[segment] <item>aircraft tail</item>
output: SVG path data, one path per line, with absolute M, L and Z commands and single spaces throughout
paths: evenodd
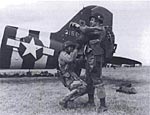
M 88 6 L 79 11 L 70 21 L 61 28 L 58 32 L 54 33 L 51 34 L 51 38 L 59 41 L 63 42 L 68 40 L 75 41 L 76 39 L 79 35 L 79 33 L 75 31 L 70 29 L 69 26 L 70 22 L 75 22 L 81 25 L 89 25 L 89 18 L 91 15 L 92 10 L 90 9 L 92 9 L 97 6 L 92 5 L 94 6 Z
M 56 67 L 58 53 L 61 49 L 62 44 L 66 41 L 70 40 L 75 42 L 78 37 L 79 37 L 79 33 L 69 28 L 70 21 L 71 22 L 75 22 L 81 25 L 88 25 L 89 27 L 89 17 L 94 13 L 99 13 L 103 15 L 104 17 L 104 25 L 108 31 L 107 35 L 108 35 L 103 43 L 103 45 L 105 52 L 105 58 L 111 58 L 114 52 L 114 42 L 115 38 L 112 32 L 112 13 L 106 9 L 102 7 L 96 6 L 87 6 L 80 11 L 65 25 L 58 32 L 54 33 L 37 31 L 33 30 L 29 30 L 11 26 L 6 26 L 5 28 L 1 46 L 0 51 L 0 68 L 5 69 L 28 69 L 41 68 L 43 69 L 48 68 L 52 68 Z M 55 48 L 55 53 L 54 51 Z

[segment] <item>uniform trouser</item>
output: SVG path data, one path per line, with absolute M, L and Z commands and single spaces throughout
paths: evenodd
M 67 102 L 68 101 L 72 101 L 81 96 L 85 94 L 86 94 L 87 88 L 87 84 L 82 80 L 73 72 L 68 72 L 69 76 L 64 76 L 65 78 L 65 84 L 66 82 L 65 86 L 71 91 L 63 98 L 63 101 Z
M 95 88 L 97 91 L 97 96 L 100 100 L 100 98 L 104 98 L 106 97 L 104 85 L 102 81 L 102 55 L 98 55 L 96 56 L 91 53 L 92 54 L 87 55 L 86 71 L 86 78 L 87 88 L 87 92 L 88 94 L 92 94 L 94 95 Z

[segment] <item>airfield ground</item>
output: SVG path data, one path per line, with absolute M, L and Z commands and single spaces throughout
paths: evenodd
M 69 91 L 60 83 L 57 78 L 47 77 L 33 77 L 35 78 L 27 77 L 21 78 L 0 78 L 0 115 L 97 115 L 94 108 L 90 108 L 82 106 L 87 100 L 87 95 L 83 96 L 75 101 L 74 107 L 67 109 L 61 108 L 58 104 L 59 100 Z M 103 78 L 106 85 L 105 86 L 107 94 L 107 99 L 108 111 L 101 114 L 105 115 L 150 115 L 150 67 L 136 67 L 134 68 L 115 68 L 117 69 L 107 68 L 103 69 Z M 120 84 L 125 82 L 129 82 L 137 89 L 137 94 L 127 94 L 116 92 L 115 90 Z M 95 95 L 96 100 L 95 101 L 97 106 L 99 104 Z

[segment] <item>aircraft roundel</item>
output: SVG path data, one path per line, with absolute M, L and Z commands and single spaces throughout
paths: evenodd
M 24 59 L 34 60 L 35 61 L 41 58 L 43 54 L 43 44 L 38 38 L 30 36 L 25 37 L 21 38 L 21 42 L 18 49 L 19 49 L 19 55 Z

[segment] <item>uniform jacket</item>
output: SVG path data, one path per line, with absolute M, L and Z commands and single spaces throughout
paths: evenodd
M 97 26 L 93 27 L 83 26 L 85 27 L 80 27 L 80 29 L 85 36 L 83 37 L 85 37 L 84 40 L 85 38 L 88 42 L 87 41 L 88 47 L 89 48 L 91 48 L 94 55 L 100 55 L 104 54 L 104 50 L 102 48 L 100 44 L 101 44 L 102 38 L 103 40 L 106 34 L 106 31 L 104 27 L 102 26 Z
M 74 51 L 69 54 L 67 52 L 63 51 L 61 52 L 58 58 L 59 66 L 62 73 L 64 73 L 68 71 L 71 71 L 72 67 L 71 67 L 73 62 L 76 58 L 77 54 L 77 50 L 75 49 Z

